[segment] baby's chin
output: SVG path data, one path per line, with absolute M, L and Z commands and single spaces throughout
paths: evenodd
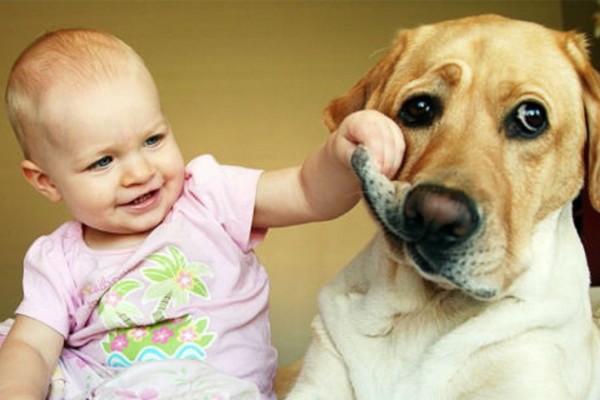
M 159 223 L 147 229 L 131 230 L 125 230 L 121 229 L 117 230 L 103 230 L 97 229 L 84 225 L 83 234 L 83 239 L 87 246 L 91 248 L 100 250 L 105 249 L 123 249 L 136 247 L 142 243 L 147 237 L 159 224 Z

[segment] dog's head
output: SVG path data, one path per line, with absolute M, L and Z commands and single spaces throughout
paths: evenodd
M 595 208 L 600 209 L 600 115 L 600 79 L 588 60 L 584 36 L 575 33 L 554 31 L 535 24 L 496 16 L 479 16 L 421 27 L 401 32 L 389 52 L 345 95 L 331 102 L 325 111 L 325 123 L 333 131 L 348 114 L 361 109 L 377 109 L 398 122 L 405 136 L 407 147 L 403 166 L 392 182 L 373 179 L 365 194 L 387 235 L 396 256 L 409 261 L 428 279 L 463 290 L 475 297 L 486 299 L 502 295 L 527 266 L 518 260 L 539 222 L 574 199 L 582 187 L 584 176 L 584 150 L 587 138 L 589 149 L 589 195 Z M 354 158 L 355 171 L 365 180 L 369 172 L 366 154 L 359 151 Z

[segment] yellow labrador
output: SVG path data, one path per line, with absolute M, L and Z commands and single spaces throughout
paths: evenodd
M 362 183 L 365 197 L 381 229 L 369 245 L 320 293 L 320 312 L 313 324 L 313 341 L 289 400 L 389 400 L 496 399 L 501 400 L 600 399 L 600 334 L 594 325 L 588 296 L 589 276 L 585 256 L 572 220 L 571 203 L 581 189 L 584 177 L 584 146 L 589 146 L 589 187 L 593 206 L 600 209 L 600 79 L 587 58 L 585 38 L 577 34 L 553 31 L 537 25 L 496 16 L 481 16 L 439 23 L 401 32 L 390 51 L 344 96 L 333 101 L 326 110 L 326 122 L 332 131 L 348 114 L 360 109 L 377 109 L 399 122 L 407 141 L 406 161 L 392 182 L 374 171 L 367 151 L 360 147 L 353 155 L 353 166 Z

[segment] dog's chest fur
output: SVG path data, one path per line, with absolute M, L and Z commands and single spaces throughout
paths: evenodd
M 321 295 L 322 319 L 335 340 L 335 346 L 346 361 L 351 380 L 359 385 L 353 386 L 358 398 L 371 399 L 379 398 L 394 399 L 394 393 L 415 393 L 422 379 L 421 375 L 426 368 L 430 358 L 442 338 L 447 341 L 451 332 L 487 307 L 486 303 L 478 302 L 459 291 L 441 290 L 418 276 L 413 267 L 388 262 L 381 255 L 387 254 L 384 237 L 378 236 L 337 279 L 324 289 Z M 369 259 L 369 268 L 363 263 Z
M 357 399 L 445 399 L 445 393 L 470 392 L 482 394 L 486 375 L 501 376 L 509 364 L 511 379 L 506 380 L 506 393 L 511 393 L 510 385 L 522 384 L 513 378 L 519 375 L 513 364 L 515 359 L 521 359 L 524 376 L 531 367 L 540 370 L 538 363 L 551 365 L 570 364 L 568 353 L 565 359 L 552 361 L 566 356 L 563 352 L 548 352 L 545 347 L 550 340 L 557 343 L 574 336 L 564 333 L 574 325 L 565 324 L 565 320 L 578 320 L 585 315 L 572 314 L 571 303 L 579 301 L 553 293 L 550 301 L 543 305 L 509 296 L 496 302 L 477 301 L 458 290 L 444 290 L 421 278 L 412 266 L 391 262 L 392 255 L 383 234 L 379 234 L 336 279 L 323 290 L 320 298 L 321 320 L 333 341 L 334 346 L 343 359 Z M 568 259 L 575 260 L 584 255 L 566 239 L 562 242 L 570 251 L 547 252 L 550 247 L 561 248 L 554 243 L 545 240 L 550 227 L 540 226 L 540 253 L 531 254 L 531 258 L 548 265 L 547 259 L 554 259 L 561 254 Z M 560 271 L 539 271 L 546 276 L 545 287 L 537 290 L 552 293 L 555 280 L 565 283 L 567 274 L 559 273 L 570 266 L 563 263 Z M 569 210 L 551 217 L 548 223 L 555 229 L 569 219 Z M 539 285 L 541 276 L 522 276 L 522 286 Z M 537 331 L 536 325 L 553 324 L 548 317 L 555 319 L 556 328 Z M 564 348 L 579 348 L 585 344 L 565 343 Z M 572 237 L 577 235 L 571 225 L 566 224 Z M 585 281 L 579 284 L 584 289 Z M 501 393 L 497 385 L 494 390 Z

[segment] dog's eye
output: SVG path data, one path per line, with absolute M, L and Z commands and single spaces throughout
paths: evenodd
M 408 99 L 408 100 L 403 103 L 398 113 L 398 118 L 402 124 L 408 127 L 425 127 L 430 126 L 441 111 L 441 107 L 438 99 L 428 95 L 419 95 Z
M 547 113 L 544 107 L 539 103 L 532 101 L 524 101 L 518 105 L 509 115 L 505 123 L 509 137 L 534 138 L 538 136 L 546 130 L 548 126 Z

